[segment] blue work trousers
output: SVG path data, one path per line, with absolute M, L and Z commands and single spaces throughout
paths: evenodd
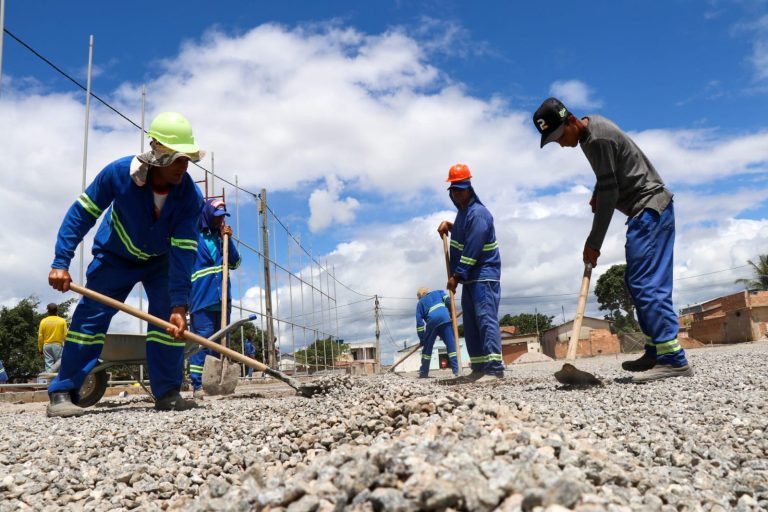
M 642 330 L 652 341 L 645 346 L 646 353 L 656 358 L 657 364 L 671 365 L 677 367 L 688 364 L 685 354 L 677 339 L 679 327 L 678 318 L 672 303 L 673 277 L 673 258 L 675 234 L 675 223 L 673 203 L 671 201 L 661 214 L 648 208 L 627 222 L 627 238 L 625 248 L 627 265 L 625 273 L 625 281 L 635 306 L 639 324 Z
M 79 390 L 89 372 L 98 364 L 104 341 L 111 320 L 117 310 L 84 296 L 76 307 L 64 346 L 59 373 L 52 381 L 48 388 L 48 393 L 69 391 L 74 403 L 79 401 Z M 168 286 L 168 256 L 153 257 L 142 263 L 131 262 L 107 253 L 97 253 L 87 269 L 86 287 L 123 303 L 137 282 L 143 283 L 148 299 L 148 310 L 150 314 L 165 320 L 170 317 L 170 298 Z M 161 397 L 172 391 L 180 391 L 183 374 L 184 341 L 174 339 L 161 328 L 148 324 L 146 347 L 147 362 L 152 393 L 157 397 Z
M 480 281 L 463 284 L 461 301 L 463 312 L 464 335 L 473 372 L 482 372 L 492 374 L 502 374 L 504 370 L 501 348 L 501 340 L 498 316 L 500 297 L 500 283 L 496 281 Z
M 458 375 L 459 371 L 456 348 L 456 344 L 453 332 L 452 323 L 448 322 L 440 325 L 428 331 L 422 344 L 421 357 L 420 376 L 425 377 L 428 375 L 431 362 L 431 356 L 435 340 L 438 336 L 442 339 L 446 346 L 447 354 L 450 366 L 454 374 Z
M 207 339 L 221 328 L 221 311 L 215 311 L 203 309 L 195 312 L 191 314 L 191 331 Z M 189 357 L 190 379 L 195 390 L 202 388 L 202 376 L 206 354 L 218 359 L 221 356 L 216 352 L 208 348 L 202 348 L 197 352 Z M 228 311 L 228 324 L 231 312 L 232 311 Z

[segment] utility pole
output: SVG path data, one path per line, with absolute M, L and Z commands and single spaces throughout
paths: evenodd
M 563 324 L 565 324 L 566 320 L 565 322 L 564 306 L 562 305 L 561 304 L 562 316 L 563 320 Z
M 538 340 L 540 335 L 539 334 L 538 319 L 538 315 L 537 308 L 535 308 L 535 322 L 536 328 L 537 340 Z
M 5 4 L 5 0 L 0 0 L 0 84 L 2 80 L 2 63 L 3 49 L 4 27 L 4 18 Z
M 379 321 L 380 311 L 378 295 L 375 295 L 375 327 L 376 349 L 376 365 L 375 372 L 379 374 L 381 367 L 380 339 L 380 328 Z
M 264 277 L 265 299 L 267 346 L 267 356 L 268 366 L 275 367 L 275 341 L 273 332 L 273 323 L 269 261 L 269 247 L 267 217 L 266 189 L 262 189 L 260 196 L 261 199 L 259 211 L 262 217 L 263 252 L 264 258 Z

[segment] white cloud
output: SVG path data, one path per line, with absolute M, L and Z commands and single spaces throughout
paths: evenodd
M 234 37 L 217 31 L 185 45 L 178 55 L 163 63 L 148 84 L 148 118 L 163 110 L 180 110 L 190 118 L 201 146 L 216 153 L 216 172 L 231 180 L 236 172 L 243 188 L 294 192 L 321 181 L 326 185 L 300 199 L 310 207 L 310 226 L 325 238 L 338 243 L 326 256 L 341 283 L 363 294 L 380 294 L 387 329 L 383 331 L 384 346 L 415 336 L 412 315 L 418 286 L 441 287 L 446 283 L 442 244 L 435 232 L 438 222 L 456 215 L 443 183 L 449 166 L 461 160 L 471 167 L 477 192 L 495 216 L 503 263 L 502 313 L 538 311 L 572 317 L 581 276 L 581 252 L 592 218 L 587 203 L 595 178 L 581 151 L 549 147 L 541 150 L 528 112 L 502 98 L 486 100 L 470 96 L 464 87 L 432 64 L 422 45 L 397 28 L 375 36 L 338 26 L 312 30 L 267 24 Z M 83 110 L 80 93 L 53 94 L 23 85 L 35 81 L 24 77 L 5 77 L 0 104 L 0 154 L 4 155 L 0 176 L 8 186 L 0 189 L 0 199 L 9 211 L 25 213 L 9 218 L 0 234 L 0 303 L 35 293 L 45 302 L 62 299 L 46 285 L 56 232 L 66 210 L 80 192 Z M 737 266 L 768 248 L 768 221 L 736 219 L 742 212 L 761 203 L 766 191 L 756 178 L 768 169 L 768 132 L 723 138 L 715 131 L 658 129 L 632 134 L 676 194 L 678 229 L 676 276 L 689 276 Z M 339 284 L 333 304 L 327 278 L 313 268 L 315 311 L 325 310 L 324 317 L 310 315 L 309 286 L 303 286 L 304 312 L 296 279 L 289 284 L 283 273 L 273 285 L 281 319 L 292 318 L 303 327 L 281 325 L 280 339 L 299 340 L 333 329 L 338 312 L 341 336 L 348 340 L 373 339 L 373 304 Z M 138 130 L 98 105 L 93 106 L 88 165 L 89 180 L 107 161 L 139 151 Z M 675 295 L 679 305 L 735 289 L 729 282 L 740 276 L 736 270 L 712 280 L 681 280 Z M 618 212 L 605 242 L 596 275 L 623 260 L 624 220 Z M 238 271 L 249 307 L 261 309 L 260 259 L 244 253 L 244 267 Z M 140 84 L 126 83 L 109 96 L 133 119 L 139 118 Z M 562 83 L 571 107 L 599 104 L 585 83 L 572 81 Z M 285 264 L 307 279 L 310 274 L 306 259 Z M 388 209 L 370 209 L 371 222 L 358 219 L 363 206 L 383 203 Z M 117 318 L 114 330 L 134 330 L 137 320 Z M 745 184 L 737 188 L 717 185 L 738 180 Z M 283 204 L 277 216 L 293 214 Z M 345 224 L 343 238 L 334 228 Z M 706 195 L 694 191 L 708 188 L 714 191 Z M 590 314 L 601 315 L 590 302 Z
M 326 189 L 322 190 L 316 190 L 310 195 L 309 202 L 310 211 L 309 228 L 314 233 L 321 231 L 329 227 L 335 223 L 342 224 L 349 224 L 355 220 L 355 211 L 359 208 L 360 204 L 355 198 L 349 197 L 342 199 L 338 197 L 344 185 L 335 176 L 330 176 L 326 178 Z
M 573 79 L 564 81 L 556 81 L 550 87 L 550 94 L 560 99 L 568 108 L 575 109 L 593 109 L 602 107 L 602 101 L 598 100 L 593 97 L 594 92 L 587 84 L 579 80 Z

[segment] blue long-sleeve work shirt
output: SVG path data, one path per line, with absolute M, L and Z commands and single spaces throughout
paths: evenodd
M 223 238 L 216 232 L 201 232 L 199 236 L 197 255 L 191 277 L 192 287 L 190 307 L 191 313 L 222 303 L 223 267 L 223 252 L 222 248 Z M 240 265 L 241 259 L 234 242 L 230 236 L 228 244 L 228 268 L 234 270 Z M 228 275 L 228 292 L 227 303 L 231 305 L 231 287 Z
M 501 274 L 501 263 L 498 243 L 496 239 L 493 218 L 491 214 L 475 195 L 468 207 L 458 211 L 451 230 L 450 253 L 450 260 L 451 272 L 458 276 L 460 282 L 464 283 L 478 281 L 499 281 Z
M 416 308 L 416 330 L 421 344 L 425 339 L 433 333 L 436 328 L 443 324 L 451 322 L 450 311 L 449 294 L 444 290 L 434 290 L 423 296 L 418 302 Z
M 94 255 L 104 252 L 110 253 L 124 259 L 130 263 L 140 263 L 155 257 L 169 255 L 169 292 L 172 305 L 187 305 L 191 286 L 190 277 L 197 250 L 197 222 L 203 202 L 202 195 L 190 176 L 185 174 L 180 184 L 171 187 L 158 218 L 155 218 L 155 206 L 152 188 L 148 183 L 140 186 L 131 178 L 130 165 L 133 157 L 128 156 L 108 164 L 96 177 L 68 210 L 59 229 L 52 268 L 68 270 L 72 258 L 78 245 L 103 213 L 107 212 L 96 233 L 92 251 Z

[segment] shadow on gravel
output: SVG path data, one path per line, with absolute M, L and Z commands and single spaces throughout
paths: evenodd
M 613 382 L 619 384 L 632 384 L 632 378 L 631 376 L 627 376 L 625 377 L 621 377 L 615 378 L 614 377 Z
M 245 394 L 235 395 L 222 396 L 219 400 L 230 400 L 253 399 L 263 399 L 267 397 L 264 394 L 257 392 L 253 393 L 249 393 Z M 293 396 L 295 393 L 289 393 L 280 396 Z

